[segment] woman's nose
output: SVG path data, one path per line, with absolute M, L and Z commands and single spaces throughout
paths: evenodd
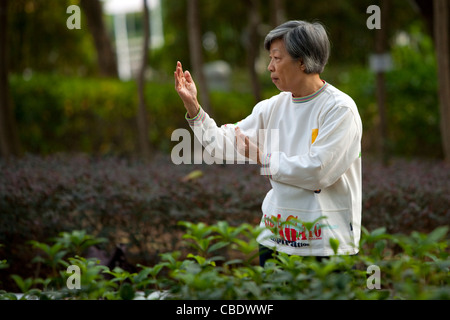
M 274 67 L 273 66 L 272 59 L 269 64 L 267 69 L 269 70 L 267 71 L 273 72 L 274 71 Z

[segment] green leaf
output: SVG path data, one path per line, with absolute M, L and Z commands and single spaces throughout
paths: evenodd
M 206 251 L 209 253 L 210 253 L 217 250 L 227 246 L 230 244 L 229 242 L 221 241 L 222 242 L 218 242 L 209 247 L 210 248 Z
M 333 250 L 335 255 L 337 255 L 338 248 L 339 246 L 339 240 L 334 238 L 330 238 L 329 241 L 330 245 Z
M 119 293 L 120 297 L 124 300 L 130 300 L 134 299 L 135 295 L 135 292 L 131 284 L 129 283 L 124 283 L 120 288 Z
M 22 293 L 24 293 L 28 292 L 33 284 L 33 279 L 31 278 L 23 279 L 21 276 L 17 275 L 13 274 L 15 275 L 11 275 L 11 277 L 15 282 L 17 286 L 18 286 Z
M 4 269 L 9 267 L 9 266 L 6 259 L 4 260 L 0 260 L 0 269 Z
M 385 227 L 382 227 L 378 228 L 372 231 L 370 234 L 371 237 L 376 238 L 383 236 L 386 232 L 386 228 Z
M 437 228 L 429 234 L 428 235 L 428 241 L 431 242 L 438 242 L 444 239 L 448 232 L 449 227 L 447 226 L 441 226 Z

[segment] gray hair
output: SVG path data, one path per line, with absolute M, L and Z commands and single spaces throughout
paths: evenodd
M 265 49 L 269 51 L 271 44 L 274 40 L 280 39 L 284 40 L 286 50 L 293 59 L 301 61 L 305 66 L 305 73 L 309 74 L 314 73 L 322 73 L 326 64 L 327 64 L 330 52 L 330 43 L 325 29 L 323 25 L 317 22 L 311 23 L 299 20 L 293 20 L 284 23 L 269 32 L 265 39 L 264 44 Z

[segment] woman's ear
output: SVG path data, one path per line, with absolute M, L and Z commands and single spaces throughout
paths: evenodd
M 306 67 L 302 60 L 299 60 L 299 65 L 301 70 L 304 71 L 305 71 Z

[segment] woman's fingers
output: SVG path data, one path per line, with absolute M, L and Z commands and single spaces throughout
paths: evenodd
M 192 83 L 193 81 L 192 77 L 189 71 L 185 71 L 184 76 L 187 82 Z
M 250 141 L 248 136 L 243 136 L 246 138 L 244 140 L 245 146 L 250 146 Z
M 239 127 L 236 127 L 235 130 L 237 143 L 238 145 L 238 149 L 245 149 L 247 145 L 247 141 L 248 137 L 246 136 L 241 132 Z
M 176 90 L 177 89 L 182 89 L 182 85 L 186 87 L 186 84 L 193 84 L 194 82 L 192 76 L 188 70 L 187 72 L 187 70 L 183 72 L 182 64 L 178 60 L 176 70 L 174 73 Z
M 180 62 L 178 60 L 175 72 L 175 73 L 179 78 L 182 74 L 182 66 Z
M 175 84 L 175 89 L 178 89 L 179 83 L 177 72 L 175 70 L 174 74 Z
M 244 155 L 242 156 L 248 157 L 249 155 L 249 146 L 250 148 L 249 140 L 248 136 L 247 136 L 241 132 L 239 127 L 236 127 L 235 131 L 236 137 L 236 148 L 239 154 Z
M 260 151 L 258 147 L 255 143 L 250 140 L 249 136 L 248 136 L 241 132 L 240 128 L 236 126 L 235 130 L 236 138 L 236 143 L 237 151 L 241 154 L 250 159 L 260 164 L 261 154 L 260 156 Z
M 240 140 L 244 141 L 246 136 L 242 133 L 239 127 L 236 127 L 235 130 L 237 136 Z
M 241 136 L 242 134 L 239 127 L 237 127 L 235 128 L 236 138 L 242 140 Z
M 181 63 L 178 60 L 176 70 L 174 73 L 175 81 L 175 87 L 177 90 L 182 88 L 181 87 L 183 82 L 184 74 L 183 72 Z

